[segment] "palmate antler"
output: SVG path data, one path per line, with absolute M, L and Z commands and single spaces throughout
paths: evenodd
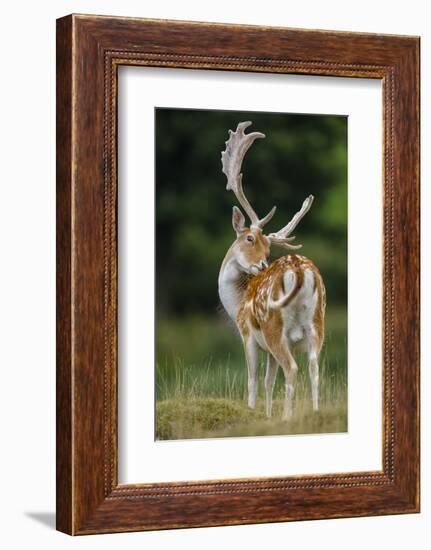
M 242 185 L 242 178 L 241 167 L 245 154 L 253 143 L 257 138 L 265 138 L 265 134 L 258 132 L 254 132 L 246 135 L 243 131 L 253 123 L 249 121 L 239 123 L 235 132 L 229 130 L 229 139 L 226 143 L 226 149 L 221 155 L 223 173 L 227 176 L 227 190 L 232 190 L 251 221 L 251 227 L 262 228 L 272 219 L 277 207 L 273 207 L 271 211 L 263 218 L 259 219 L 249 202 L 244 193 Z
M 288 224 L 277 232 L 269 234 L 268 237 L 273 244 L 281 245 L 287 248 L 293 249 L 297 249 L 302 247 L 302 245 L 293 245 L 289 242 L 294 240 L 296 236 L 289 236 L 294 230 L 297 226 L 300 221 L 310 209 L 312 205 L 314 199 L 313 195 L 309 195 L 304 201 L 300 210 L 294 216 Z
M 266 137 L 263 133 L 257 132 L 253 132 L 249 134 L 245 134 L 244 130 L 252 124 L 249 120 L 238 124 L 236 131 L 229 130 L 229 139 L 226 143 L 226 148 L 221 155 L 223 173 L 227 176 L 227 182 L 226 189 L 233 191 L 239 202 L 249 217 L 251 222 L 251 228 L 257 228 L 262 229 L 272 218 L 276 210 L 275 205 L 271 210 L 264 218 L 259 219 L 256 213 L 250 204 L 243 191 L 241 167 L 245 154 L 256 139 Z M 290 222 L 284 227 L 277 232 L 269 234 L 268 237 L 272 243 L 291 249 L 299 249 L 303 245 L 293 245 L 289 243 L 295 239 L 295 236 L 290 236 L 293 231 L 301 220 L 311 207 L 314 197 L 310 194 L 304 201 L 300 211 L 296 213 Z

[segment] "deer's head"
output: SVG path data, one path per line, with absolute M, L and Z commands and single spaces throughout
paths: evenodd
M 257 227 L 246 227 L 245 217 L 237 206 L 233 207 L 232 223 L 237 238 L 231 247 L 230 252 L 235 258 L 242 271 L 254 275 L 269 266 L 267 262 L 270 251 L 270 241 L 268 237 L 263 234 L 261 229 Z
M 259 219 L 244 193 L 242 185 L 242 176 L 241 169 L 243 158 L 255 139 L 266 137 L 261 132 L 254 132 L 246 135 L 244 131 L 252 122 L 240 122 L 237 127 L 236 131 L 229 130 L 230 137 L 226 143 L 226 148 L 221 155 L 223 173 L 227 176 L 227 190 L 232 190 L 250 220 L 250 224 L 246 226 L 245 218 L 238 206 L 233 206 L 232 224 L 237 237 L 230 250 L 241 270 L 249 274 L 256 274 L 268 266 L 267 262 L 272 244 L 280 245 L 288 249 L 298 250 L 303 245 L 294 245 L 290 243 L 296 238 L 291 235 L 301 219 L 311 207 L 314 198 L 310 194 L 304 201 L 302 206 L 289 223 L 277 232 L 264 235 L 263 230 L 264 226 L 271 220 L 276 210 L 275 205 L 264 218 Z

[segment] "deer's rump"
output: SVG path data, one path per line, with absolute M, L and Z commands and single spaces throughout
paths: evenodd
M 263 349 L 271 351 L 271 341 L 286 338 L 289 346 L 298 346 L 307 352 L 313 342 L 320 349 L 323 341 L 325 300 L 325 291 L 321 275 L 312 261 L 304 256 L 294 255 L 287 255 L 275 261 L 266 269 L 251 279 L 238 318 L 240 325 L 245 327 L 245 322 Z

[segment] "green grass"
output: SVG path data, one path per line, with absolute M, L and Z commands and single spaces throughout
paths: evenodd
M 325 345 L 320 357 L 320 406 L 318 414 L 312 411 L 306 356 L 296 356 L 299 368 L 295 397 L 293 418 L 287 422 L 281 422 L 281 414 L 284 388 L 282 372 L 279 368 L 274 393 L 273 418 L 267 419 L 264 413 L 264 380 L 265 370 L 263 353 L 258 374 L 258 401 L 255 411 L 247 408 L 247 372 L 241 344 L 235 328 L 222 318 L 192 317 L 184 319 L 157 319 L 156 408 L 156 440 L 216 437 L 269 435 L 342 432 L 347 430 L 346 309 L 339 308 L 328 313 Z

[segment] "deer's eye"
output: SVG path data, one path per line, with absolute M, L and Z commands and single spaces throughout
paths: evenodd
M 254 239 L 252 235 L 248 235 L 247 238 L 246 238 L 248 242 L 253 243 L 254 241 Z

